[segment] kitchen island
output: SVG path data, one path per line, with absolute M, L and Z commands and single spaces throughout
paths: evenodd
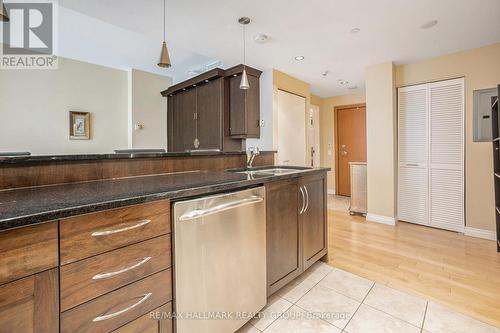
M 175 287 L 172 274 L 175 269 L 172 240 L 175 232 L 172 227 L 172 206 L 176 201 L 264 186 L 266 201 L 266 244 L 267 290 L 268 297 L 298 276 L 313 263 L 327 255 L 326 193 L 326 168 L 309 169 L 303 168 L 287 174 L 240 173 L 241 170 L 193 170 L 85 181 L 4 190 L 0 191 L 0 248 L 3 253 L 0 274 L 0 295 L 5 296 L 0 313 L 0 332 L 22 331 L 51 332 L 137 332 L 152 328 L 152 332 L 175 332 L 175 322 L 168 316 L 149 318 L 149 312 L 170 313 L 175 310 Z M 24 293 L 15 293 L 21 287 Z M 33 311 L 23 311 L 31 307 Z

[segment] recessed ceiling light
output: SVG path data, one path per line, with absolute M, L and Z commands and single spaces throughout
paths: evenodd
M 428 29 L 433 27 L 437 25 L 438 23 L 438 21 L 436 20 L 433 20 L 429 21 L 420 26 L 421 29 Z
M 324 77 L 326 77 L 329 73 L 328 69 L 327 71 L 326 69 L 321 75 Z
M 265 34 L 259 34 L 255 36 L 254 39 L 255 42 L 261 44 L 267 42 L 269 38 L 269 36 Z
M 350 30 L 350 33 L 355 34 L 359 33 L 360 32 L 360 28 L 354 28 Z
M 301 61 L 305 59 L 305 57 L 303 56 L 296 56 L 294 59 L 297 61 Z
M 338 82 L 340 85 L 345 85 L 349 84 L 349 81 L 341 79 L 339 79 Z

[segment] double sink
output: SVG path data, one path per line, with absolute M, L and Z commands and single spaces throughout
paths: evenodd
M 251 169 L 247 169 L 243 170 L 239 169 L 233 170 L 229 170 L 229 171 L 237 173 L 245 174 L 251 176 L 276 176 L 297 173 L 312 169 L 313 168 L 301 167 L 272 167 L 274 168 Z

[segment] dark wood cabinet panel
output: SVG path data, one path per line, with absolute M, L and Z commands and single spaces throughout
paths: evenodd
M 316 175 L 314 176 L 300 178 L 299 187 L 303 188 L 306 204 L 304 210 L 300 216 L 300 220 L 302 227 L 302 246 L 303 269 L 306 269 L 327 253 L 327 218 L 326 201 L 327 197 L 326 192 L 326 179 L 324 175 Z
M 171 232 L 170 213 L 170 202 L 166 200 L 149 203 L 72 217 L 60 220 L 60 246 L 61 266 L 75 261 L 96 255 Z
M 197 136 L 196 129 L 197 95 L 196 89 L 186 90 L 175 95 L 174 101 L 174 105 L 173 145 L 174 151 L 184 151 L 194 149 L 194 141 Z
M 241 79 L 241 75 L 229 77 L 229 93 L 230 107 L 229 105 L 230 113 L 230 133 L 232 136 L 239 135 L 244 135 L 246 131 L 245 103 L 245 90 L 241 90 L 239 87 Z
M 171 267 L 171 235 L 164 235 L 156 238 L 138 243 L 73 263 L 60 268 L 61 311 L 65 311 L 76 306 L 148 276 Z
M 172 283 L 171 268 L 136 282 L 74 308 L 61 314 L 61 333 L 108 333 L 124 325 L 172 300 Z
M 276 291 L 300 274 L 302 261 L 300 244 L 301 234 L 298 215 L 298 179 L 279 181 L 266 184 L 267 252 L 267 268 L 268 296 Z
M 241 75 L 234 75 L 229 78 L 230 120 L 230 132 L 231 136 L 241 138 L 260 138 L 260 90 L 259 77 L 248 75 L 250 89 L 246 90 L 241 90 L 239 87 L 241 79 Z
M 223 82 L 224 78 L 220 78 L 197 87 L 197 131 L 200 144 L 199 149 L 220 149 L 222 146 L 222 139 L 223 135 L 222 130 L 223 121 L 222 120 L 222 106 L 223 108 L 222 92 L 224 87 Z
M 43 224 L 6 231 L 0 233 L 0 250 L 1 254 L 0 261 L 0 284 L 4 283 L 58 266 L 58 229 L 57 222 L 48 222 Z
M 147 314 L 142 316 L 128 324 L 112 332 L 113 333 L 173 333 L 173 326 L 172 319 L 170 319 L 172 308 L 172 303 L 170 302 L 163 306 Z
M 10 333 L 14 332 L 33 333 L 54 333 L 59 331 L 59 323 L 58 268 L 46 271 L 0 286 L 0 333 Z

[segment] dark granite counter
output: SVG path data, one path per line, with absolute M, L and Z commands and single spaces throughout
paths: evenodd
M 307 169 L 297 173 L 276 176 L 248 175 L 231 172 L 223 172 L 201 171 L 125 178 L 110 180 L 95 181 L 0 191 L 0 231 L 16 228 L 71 216 L 163 199 L 177 199 L 230 190 L 263 184 L 270 181 L 298 177 L 303 175 L 329 171 L 327 167 L 326 168 Z
M 1 157 L 0 155 L 0 165 L 27 164 L 34 164 L 59 162 L 82 161 L 109 160 L 121 160 L 147 158 L 158 158 L 179 157 L 202 156 L 245 155 L 245 151 L 226 152 L 212 151 L 191 151 L 189 152 L 173 152 L 151 153 L 122 153 L 100 154 L 83 154 L 61 155 L 28 155 Z M 269 153 L 277 153 L 274 151 L 260 151 L 264 154 Z

